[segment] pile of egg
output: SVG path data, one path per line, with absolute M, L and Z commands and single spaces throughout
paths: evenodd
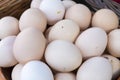
M 7 16 L 0 19 L 0 40 L 1 38 L 0 45 L 0 67 L 9 67 L 14 66 L 11 75 L 12 80 L 109 80 L 118 78 L 120 75 L 120 36 L 119 21 L 118 17 L 112 10 L 106 9 L 101 9 L 94 13 L 90 11 L 90 10 L 85 4 L 77 3 L 71 0 L 32 0 L 31 4 L 29 9 L 25 10 L 22 14 L 19 20 L 11 16 Z

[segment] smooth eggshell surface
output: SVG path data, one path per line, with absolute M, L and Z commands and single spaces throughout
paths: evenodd
M 105 54 L 104 56 L 103 54 L 103 57 L 109 60 L 112 65 L 113 75 L 113 79 L 115 79 L 119 76 L 120 72 L 120 60 L 115 57 L 114 56 Z
M 94 15 L 92 19 L 92 26 L 95 27 L 93 26 L 102 28 L 107 32 L 108 32 L 112 30 L 117 28 L 119 24 L 119 19 L 117 15 L 111 10 L 107 9 L 101 9 L 97 11 Z
M 31 27 L 29 28 L 28 28 L 19 33 L 18 36 L 17 36 L 15 41 L 13 51 L 14 49 L 14 55 L 17 60 L 21 63 L 25 63 L 31 60 L 38 60 L 42 58 L 45 48 L 46 44 L 46 40 L 42 32 L 36 28 L 35 27 Z
M 91 58 L 86 61 L 82 64 L 78 70 L 76 80 L 111 80 L 112 78 L 112 66 L 110 62 L 106 59 L 102 57 L 95 57 Z
M 32 0 L 31 4 L 30 5 L 31 8 L 39 8 L 40 4 L 42 1 L 43 0 Z
M 76 80 L 76 78 L 75 74 L 71 73 L 58 73 L 56 74 L 55 75 L 55 80 Z
M 0 39 L 2 39 L 8 36 L 14 36 L 18 34 L 19 32 L 19 23 L 17 19 L 11 16 L 7 16 L 0 19 Z
M 63 19 L 65 11 L 64 5 L 63 4 L 61 0 L 43 0 L 40 5 L 39 9 L 46 15 L 48 22 L 49 25 L 53 25 L 54 24 L 58 21 L 62 19 Z
M 24 65 L 25 64 L 17 64 L 13 69 L 11 75 L 12 80 L 21 80 L 21 72 Z
M 55 40 L 65 40 L 69 41 L 74 42 L 77 37 L 78 36 L 80 32 L 80 28 L 78 24 L 77 25 L 74 21 L 67 19 L 63 20 L 62 20 L 56 23 L 51 29 L 49 33 L 48 38 L 49 42 Z
M 25 10 L 22 14 L 19 21 L 19 26 L 21 31 L 29 27 L 35 27 L 39 29 L 40 31 L 44 32 L 45 28 L 46 30 L 47 20 L 44 14 L 43 13 L 43 12 L 36 8 L 31 8 L 26 10 Z
M 89 8 L 82 4 L 76 4 L 74 5 L 68 9 L 67 10 L 65 16 L 66 19 L 70 19 L 74 21 L 79 25 L 81 30 L 83 30 L 87 28 L 87 26 L 88 28 L 91 20 L 91 15 L 92 15 L 90 10 L 89 9 Z
M 40 61 L 31 61 L 26 64 L 24 66 L 21 73 L 21 80 L 54 80 L 52 72 L 48 66 L 44 63 Z
M 120 57 L 120 29 L 114 29 L 116 30 L 112 30 L 108 35 L 108 46 L 107 47 L 110 54 L 116 57 Z
M 64 6 L 66 10 L 72 6 L 78 3 L 74 2 L 76 1 L 69 0 L 65 0 L 63 1 L 62 1 Z
M 89 58 L 95 56 L 101 56 L 99 55 L 103 54 L 104 51 L 107 45 L 107 35 L 105 31 L 103 29 L 94 27 L 95 28 L 90 28 L 82 32 L 78 37 L 75 43 L 76 45 L 77 46 L 78 46 L 81 51 L 81 52 L 83 56 L 83 58 L 86 58 L 84 59 Z
M 82 56 L 80 50 L 71 42 L 63 40 L 55 40 L 51 42 L 47 47 L 45 53 L 45 59 L 46 61 L 50 66 L 51 67 L 55 70 L 57 71 L 64 72 L 69 72 L 74 70 L 79 67 L 82 61 Z
M 17 60 L 15 58 L 13 54 L 13 45 L 15 41 L 16 37 L 17 36 L 7 36 L 9 37 L 5 37 L 5 38 L 1 40 L 0 45 L 0 67 L 10 67 L 15 65 L 16 63 L 17 65 Z

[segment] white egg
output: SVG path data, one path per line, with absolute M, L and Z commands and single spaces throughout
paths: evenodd
M 108 44 L 107 48 L 110 54 L 116 57 L 120 57 L 120 29 L 114 29 L 116 30 L 112 30 L 108 35 Z
M 56 22 L 62 19 L 63 19 L 65 11 L 64 5 L 63 4 L 61 0 L 43 0 L 40 5 L 39 9 L 45 14 L 48 20 L 48 24 L 51 25 L 55 24 Z
M 14 55 L 17 61 L 21 63 L 25 63 L 32 60 L 38 60 L 42 59 L 46 45 L 46 40 L 42 32 L 38 29 L 34 27 L 29 27 L 31 28 L 28 28 L 20 32 L 18 36 L 17 36 L 13 47 Z
M 13 69 L 11 75 L 12 80 L 21 80 L 21 72 L 24 65 L 25 64 L 17 64 Z
M 95 56 L 101 56 L 99 55 L 103 54 L 104 51 L 107 45 L 107 35 L 105 31 L 103 29 L 94 27 L 95 28 L 90 28 L 82 32 L 78 37 L 75 43 L 79 48 L 81 50 L 82 54 L 85 59 L 88 58 Z
M 17 61 L 14 56 L 13 53 L 13 45 L 16 38 L 16 36 L 7 36 L 9 37 L 5 37 L 5 38 L 1 40 L 0 45 L 0 67 L 10 67 L 16 64 L 17 62 Z
M 76 1 L 69 0 L 65 0 L 63 1 L 62 1 L 64 6 L 66 10 L 72 6 L 78 3 L 74 2 Z
M 48 66 L 44 63 L 40 61 L 31 61 L 27 63 L 26 63 L 23 68 L 21 74 L 21 80 L 54 80 L 52 72 Z
M 51 42 L 47 47 L 45 53 L 45 57 L 46 61 L 54 70 L 62 72 L 69 72 L 74 70 L 79 67 L 82 61 L 82 56 L 80 50 L 71 42 L 63 40 L 55 40 Z
M 14 17 L 10 16 L 7 16 L 0 19 L 0 39 L 2 39 L 8 36 L 16 36 L 19 32 L 19 24 L 18 20 Z
M 48 38 L 49 41 L 58 40 L 65 40 L 73 42 L 75 41 L 80 32 L 80 28 L 78 24 L 73 21 L 68 19 L 63 19 L 65 20 L 62 20 L 56 23 L 51 29 L 49 33 Z
M 91 58 L 86 61 L 82 64 L 78 70 L 76 80 L 111 80 L 112 78 L 112 66 L 110 62 L 106 59 L 102 57 L 95 57 Z
M 43 0 L 32 0 L 30 7 L 33 8 L 39 8 L 40 4 L 42 1 Z
M 105 55 L 102 56 L 109 60 L 112 65 L 113 73 L 113 79 L 116 79 L 120 74 L 120 60 L 115 57 L 114 56 L 105 54 Z
M 55 74 L 55 80 L 76 80 L 76 78 L 75 74 L 70 72 L 71 73 L 59 73 Z

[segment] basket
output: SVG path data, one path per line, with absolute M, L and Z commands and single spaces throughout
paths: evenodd
M 0 0 L 0 19 L 5 16 L 13 16 L 19 19 L 20 15 L 27 9 L 30 7 L 31 0 Z M 95 12 L 96 11 L 102 8 L 108 8 L 112 10 L 118 15 L 120 21 L 120 4 L 114 1 L 110 0 L 73 0 L 76 1 L 78 3 L 82 3 L 88 6 L 91 10 Z M 11 72 L 13 67 L 9 67 L 11 68 L 1 68 L 1 72 L 3 75 L 0 74 L 0 77 L 3 77 L 4 78 L 5 76 L 5 80 L 11 80 Z M 0 80 L 4 80 L 4 79 L 0 78 Z
M 31 0 L 0 0 L 0 18 L 1 18 L 5 16 L 9 16 L 7 15 L 11 16 L 15 16 L 13 17 L 19 18 L 22 12 L 28 8 L 29 8 L 29 7 Z

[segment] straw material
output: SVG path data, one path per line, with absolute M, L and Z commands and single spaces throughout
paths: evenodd
M 13 17 L 19 18 L 22 12 L 28 8 L 29 8 L 29 7 L 31 0 L 0 0 L 0 18 L 4 17 L 5 16 L 15 16 Z

